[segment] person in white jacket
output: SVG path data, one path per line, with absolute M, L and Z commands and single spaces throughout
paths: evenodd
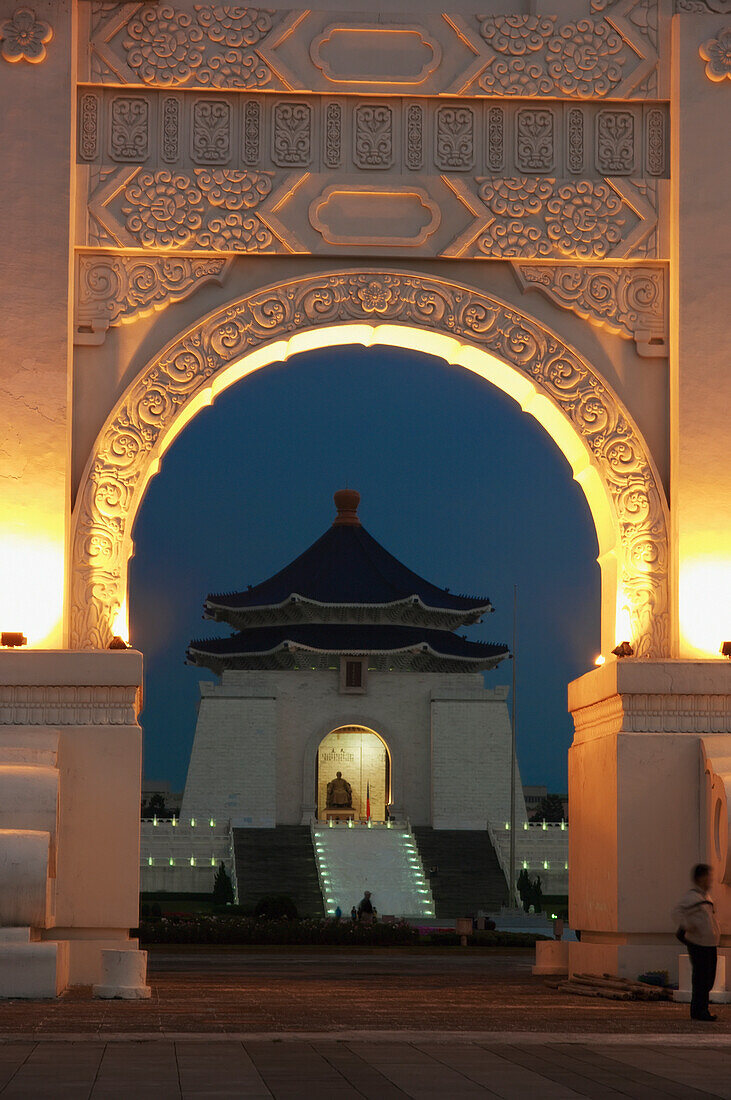
M 692 1020 L 713 1021 L 717 1018 L 709 1012 L 709 995 L 715 981 L 717 958 L 717 948 L 720 941 L 720 931 L 712 899 L 709 893 L 712 883 L 712 869 L 706 864 L 697 864 L 692 871 L 693 886 L 683 897 L 674 911 L 674 917 L 684 933 L 684 941 L 690 957 L 692 972 L 692 996 L 690 1014 Z

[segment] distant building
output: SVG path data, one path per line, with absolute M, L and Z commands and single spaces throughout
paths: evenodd
M 267 892 L 300 893 L 300 907 L 348 910 L 366 885 L 373 884 L 380 912 L 417 916 L 459 914 L 498 906 L 507 900 L 505 829 L 510 817 L 511 734 L 505 687 L 485 688 L 482 674 L 508 656 L 507 645 L 471 641 L 457 632 L 493 610 L 487 597 L 457 596 L 417 576 L 380 545 L 360 524 L 357 493 L 345 490 L 335 494 L 336 521 L 312 547 L 270 579 L 239 592 L 208 596 L 205 615 L 233 627 L 233 635 L 190 642 L 187 660 L 220 675 L 219 683 L 203 682 L 196 732 L 175 840 L 179 848 L 188 836 L 192 845 L 188 864 L 176 876 L 177 860 L 145 851 L 144 839 L 159 845 L 161 834 L 143 830 L 143 880 L 157 884 L 208 879 L 219 855 L 237 877 L 239 901 Z M 227 851 L 211 852 L 209 829 L 231 826 Z M 516 768 L 517 826 L 525 834 L 528 819 Z M 565 878 L 564 855 L 554 865 Z M 309 862 L 313 871 L 307 886 L 304 871 Z M 205 876 L 191 869 L 206 866 Z

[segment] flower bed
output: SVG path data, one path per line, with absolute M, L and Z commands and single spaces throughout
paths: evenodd
M 346 920 L 319 919 L 301 920 L 256 920 L 250 917 L 232 916 L 193 916 L 182 914 L 159 919 L 140 921 L 139 936 L 142 946 L 154 944 L 267 945 L 313 946 L 318 945 L 349 946 L 458 946 L 461 938 L 452 931 L 422 932 L 405 921 L 368 924 Z M 538 939 L 547 938 L 533 933 L 492 932 L 476 932 L 467 942 L 473 946 L 512 947 L 532 947 Z
M 323 920 L 256 920 L 251 918 L 206 916 L 192 917 L 182 916 L 140 922 L 139 937 L 142 944 L 176 944 L 285 945 L 343 945 L 404 946 L 419 943 L 419 932 L 405 922 L 366 924 L 349 921 Z

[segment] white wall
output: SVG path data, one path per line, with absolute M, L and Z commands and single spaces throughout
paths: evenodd
M 195 737 L 180 817 L 187 823 L 191 817 L 229 819 L 234 826 L 273 827 L 275 823 L 276 800 L 275 783 L 277 733 L 277 707 L 272 691 L 257 690 L 256 683 L 243 684 L 236 690 L 230 690 L 228 684 L 218 685 L 203 682 L 201 686 L 202 694 Z
M 253 827 L 306 823 L 316 812 L 315 770 L 318 745 L 327 734 L 341 726 L 362 725 L 379 733 L 389 747 L 392 765 L 392 797 L 395 815 L 408 817 L 412 824 L 449 828 L 485 828 L 489 819 L 498 828 L 509 818 L 510 725 L 506 702 L 507 688 L 484 690 L 482 674 L 444 674 L 368 672 L 367 691 L 361 695 L 340 694 L 338 671 L 290 671 L 270 672 L 224 672 L 221 684 L 201 683 L 202 698 L 181 815 L 184 824 L 193 816 L 210 816 Z M 520 778 L 516 773 L 518 821 L 526 818 Z
M 441 829 L 485 829 L 489 821 L 496 828 L 503 827 L 510 816 L 511 730 L 506 701 L 508 689 L 502 686 L 489 690 L 480 689 L 478 685 L 450 686 L 445 689 L 435 689 L 431 701 L 431 769 L 432 825 Z M 519 772 L 516 765 L 515 783 L 516 795 L 516 820 L 520 825 L 525 819 L 525 806 Z

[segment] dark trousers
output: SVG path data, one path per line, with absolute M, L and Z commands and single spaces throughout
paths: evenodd
M 717 961 L 717 947 L 701 946 L 688 942 L 687 946 L 692 968 L 692 997 L 690 1009 L 691 1018 L 705 1016 L 709 1011 L 709 994 L 714 984 L 715 980 Z

